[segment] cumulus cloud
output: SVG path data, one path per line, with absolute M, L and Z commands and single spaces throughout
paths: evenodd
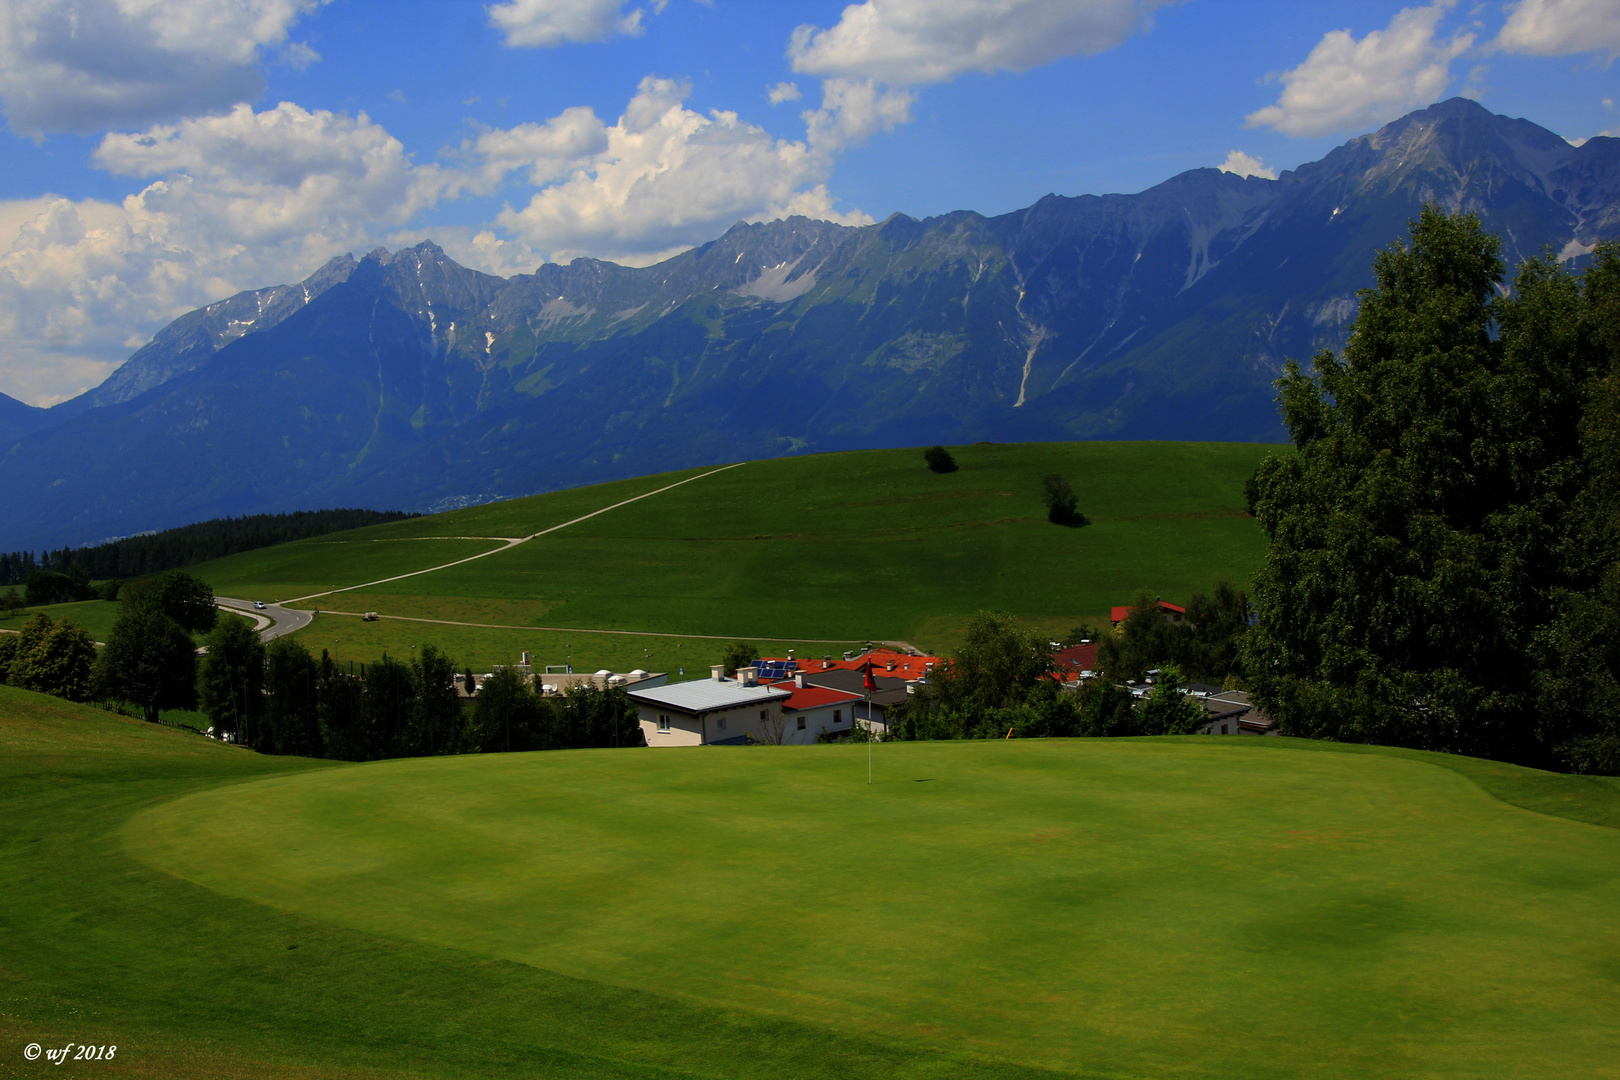
M 1277 102 L 1247 116 L 1247 126 L 1269 126 L 1290 135 L 1318 135 L 1367 128 L 1438 99 L 1450 81 L 1450 63 L 1474 44 L 1474 34 L 1462 33 L 1437 41 L 1437 25 L 1456 0 L 1442 0 L 1430 6 L 1401 9 L 1384 30 L 1370 32 L 1358 42 L 1347 29 L 1327 32 L 1300 66 L 1273 77 L 1285 86 Z
M 889 131 L 899 124 L 910 122 L 914 93 L 909 90 L 879 87 L 872 79 L 858 80 L 831 78 L 822 81 L 823 99 L 820 109 L 803 112 L 810 145 L 820 152 L 830 153 L 850 144 L 863 141 L 879 131 Z
M 1218 167 L 1220 171 L 1232 173 L 1242 177 L 1258 177 L 1275 180 L 1276 174 L 1274 169 L 1265 165 L 1261 159 L 1239 150 L 1232 150 L 1224 162 Z
M 257 114 L 244 104 L 222 116 L 196 118 L 134 134 L 108 134 L 94 153 L 94 163 L 108 171 L 150 182 L 120 203 L 46 198 L 0 204 L 0 355 L 0 389 L 38 402 L 59 399 L 94 385 L 144 339 L 175 316 L 241 290 L 300 279 L 342 250 L 364 251 L 386 229 L 400 227 L 439 198 L 455 179 L 437 166 L 415 166 L 399 142 L 363 114 L 351 117 L 284 104 Z
M 561 260 L 584 254 L 644 265 L 710 239 L 738 220 L 762 220 L 798 214 L 856 225 L 871 222 L 865 214 L 839 212 L 825 184 L 840 143 L 901 117 L 881 90 L 851 84 L 824 99 L 819 142 L 782 140 L 724 110 L 701 114 L 686 107 L 687 84 L 648 76 L 613 125 L 581 106 L 541 121 L 479 131 L 438 163 L 416 164 L 396 138 L 364 114 L 351 116 L 285 103 L 259 112 L 243 104 L 226 113 L 103 136 L 92 163 L 140 187 L 120 203 L 50 197 L 0 203 L 0 391 L 41 404 L 59 400 L 95 385 L 161 326 L 180 314 L 245 289 L 300 280 L 335 254 L 434 239 L 463 263 L 502 275 L 531 270 L 546 257 Z M 431 225 L 430 209 L 465 192 L 489 193 L 518 190 L 527 201 L 481 226 Z
M 795 30 L 788 49 L 794 69 L 804 73 L 909 85 L 948 81 L 968 72 L 1024 71 L 1070 55 L 1092 55 L 1114 47 L 1131 35 L 1151 27 L 1153 12 L 1166 0 L 867 0 L 845 8 L 838 23 L 827 29 L 804 25 Z
M 773 106 L 784 102 L 797 100 L 801 98 L 802 94 L 800 89 L 796 83 L 789 81 L 782 81 L 769 88 L 768 93 L 768 99 Z
M 1521 0 L 1509 6 L 1509 15 L 1493 45 L 1506 51 L 1552 56 L 1607 50 L 1611 59 L 1620 54 L 1620 5 L 1611 0 Z
M 870 223 L 868 215 L 837 212 L 824 184 L 831 160 L 804 143 L 777 139 L 731 112 L 716 110 L 705 116 L 685 107 L 688 84 L 650 76 L 643 80 L 617 123 L 603 129 L 607 145 L 577 164 L 566 179 L 537 191 L 522 209 L 508 208 L 497 217 L 498 226 L 559 262 L 578 254 L 589 254 L 643 266 L 709 239 L 737 220 L 762 220 L 798 214 L 847 223 Z
M 282 45 L 295 21 L 327 0 L 6 0 L 0 4 L 0 105 L 13 132 L 36 137 L 51 132 L 85 133 L 220 110 L 257 97 L 266 86 L 258 65 L 262 48 Z M 288 63 L 309 63 L 318 57 L 307 46 L 293 45 L 281 54 Z
M 490 24 L 503 32 L 506 45 L 517 47 L 552 47 L 568 42 L 592 42 L 605 40 L 617 33 L 636 35 L 642 33 L 643 9 L 637 8 L 625 14 L 623 0 L 510 0 L 489 7 Z M 661 11 L 664 5 L 658 2 L 654 11 Z

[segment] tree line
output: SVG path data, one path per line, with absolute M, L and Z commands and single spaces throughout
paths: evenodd
M 239 618 L 219 619 L 210 586 L 179 570 L 131 583 L 121 600 L 119 617 L 99 654 L 91 637 L 74 623 L 36 612 L 17 635 L 0 635 L 0 682 L 83 702 L 96 700 L 134 708 L 152 722 L 167 710 L 202 710 L 216 735 L 264 752 L 355 761 L 450 754 L 644 745 L 638 711 L 621 689 L 583 686 L 560 698 L 544 698 L 516 671 L 504 668 L 485 679 L 469 710 L 456 688 L 457 664 L 431 644 L 422 646 L 407 663 L 387 656 L 371 664 L 339 666 L 324 649 L 317 660 L 300 641 L 284 636 L 264 645 L 248 622 Z M 199 656 L 194 635 L 200 635 L 205 651 Z
M 27 585 L 30 605 L 93 598 L 90 581 L 126 579 L 153 574 L 267 546 L 416 517 L 404 512 L 357 509 L 331 509 L 218 518 L 165 530 L 82 547 L 53 550 L 0 552 L 0 585 Z

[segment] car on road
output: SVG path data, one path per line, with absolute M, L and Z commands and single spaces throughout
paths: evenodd
M 265 602 L 261 601 L 255 601 L 253 605 L 256 610 L 266 610 L 267 606 Z
M 362 615 L 362 621 L 377 621 L 379 617 L 377 612 L 367 612 Z

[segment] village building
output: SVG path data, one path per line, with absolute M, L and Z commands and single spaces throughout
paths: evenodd
M 771 738 L 787 726 L 782 707 L 793 695 L 791 688 L 759 683 L 756 668 L 740 668 L 735 678 L 726 677 L 721 665 L 713 665 L 709 679 L 627 690 L 627 697 L 638 707 L 642 731 L 649 747 L 718 745 L 781 741 Z

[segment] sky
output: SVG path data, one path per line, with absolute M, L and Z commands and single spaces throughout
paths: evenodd
M 459 263 L 503 276 L 586 255 L 643 266 L 719 236 L 734 223 L 802 214 L 852 225 L 966 209 L 995 216 L 1045 196 L 1137 192 L 1199 166 L 1274 176 L 1419 107 L 1462 94 L 1503 115 L 1527 118 L 1572 141 L 1620 131 L 1614 58 L 1620 54 L 1620 0 L 1400 3 L 1244 0 L 619 0 L 0 0 L 0 393 L 45 406 L 95 386 L 173 317 L 245 289 L 302 280 L 333 256 L 435 240 Z

